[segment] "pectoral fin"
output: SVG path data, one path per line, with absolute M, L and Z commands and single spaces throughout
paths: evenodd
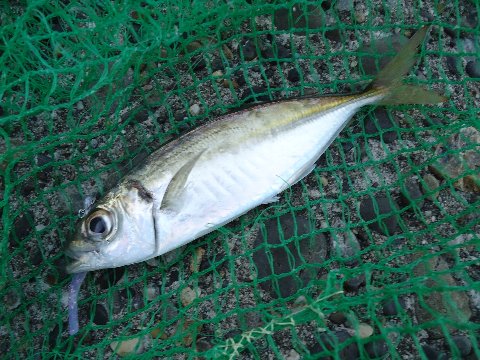
M 183 165 L 176 173 L 170 181 L 168 185 L 164 196 L 161 205 L 161 209 L 168 209 L 173 210 L 177 209 L 182 201 L 182 192 L 183 192 L 189 176 L 191 172 L 198 160 L 205 151 L 206 150 L 202 150 L 201 152 L 192 158 Z

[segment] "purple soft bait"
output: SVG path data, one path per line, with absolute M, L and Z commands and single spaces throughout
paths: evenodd
M 69 323 L 69 334 L 74 335 L 78 332 L 79 328 L 78 315 L 78 296 L 81 285 L 85 278 L 87 272 L 81 272 L 73 274 L 71 283 L 69 287 L 69 299 L 68 303 Z

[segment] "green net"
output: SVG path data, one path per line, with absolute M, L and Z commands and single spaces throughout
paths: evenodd
M 479 324 L 480 304 L 479 243 L 480 231 L 480 121 L 480 30 L 478 1 L 450 1 L 446 3 L 390 0 L 354 1 L 177 1 L 166 2 L 59 1 L 3 2 L 0 6 L 0 188 L 1 241 L 0 271 L 0 355 L 13 358 L 110 358 L 118 355 L 147 358 L 344 358 L 480 358 Z M 434 25 L 408 81 L 445 93 L 450 99 L 440 106 L 366 107 L 319 160 L 313 173 L 282 194 L 279 202 L 255 209 L 217 231 L 171 253 L 145 263 L 89 273 L 79 297 L 80 333 L 69 337 L 67 327 L 67 289 L 71 277 L 64 272 L 65 258 L 62 249 L 87 202 L 107 192 L 124 174 L 162 144 L 216 116 L 253 102 L 313 94 L 347 93 L 360 90 L 417 28 L 430 22 Z

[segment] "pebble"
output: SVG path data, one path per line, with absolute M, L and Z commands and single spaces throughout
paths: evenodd
M 293 215 L 289 213 L 266 221 L 262 224 L 255 240 L 254 248 L 258 248 L 253 255 L 253 260 L 258 270 L 257 279 L 261 279 L 275 275 L 290 273 L 305 262 L 311 265 L 324 263 L 327 254 L 328 242 L 323 234 L 319 234 L 292 241 L 287 244 L 285 242 L 292 239 L 295 235 L 299 236 L 310 233 L 313 229 L 312 225 L 308 219 L 299 215 Z M 300 289 L 307 285 L 309 281 L 317 275 L 318 269 L 312 266 L 295 274 L 300 279 L 290 276 L 279 277 L 260 282 L 261 287 L 275 298 L 281 297 L 285 298 L 294 294 Z M 273 264 L 271 264 L 267 252 L 271 254 Z M 268 248 L 261 245 L 269 245 L 274 247 Z M 278 231 L 281 226 L 281 233 Z
M 297 69 L 294 68 L 289 71 L 287 75 L 288 80 L 292 82 L 296 82 L 300 80 L 300 75 Z
M 439 193 L 437 190 L 439 188 L 440 184 L 439 180 L 434 176 L 431 174 L 426 173 L 423 177 L 423 181 L 422 185 L 424 194 L 427 195 L 427 198 L 433 201 L 434 200 L 438 197 Z
M 12 246 L 16 246 L 20 244 L 22 240 L 23 240 L 31 233 L 35 219 L 34 214 L 30 210 L 26 210 L 24 213 L 17 217 L 14 223 L 13 227 L 13 231 L 10 232 L 10 243 Z
M 286 8 L 281 8 L 275 11 L 274 16 L 274 24 L 278 30 L 297 29 L 296 34 L 303 35 L 307 34 L 306 29 L 317 29 L 321 28 L 325 21 L 325 14 L 322 7 L 311 4 L 307 5 L 300 3 L 295 3 L 290 9 Z M 291 21 L 290 18 L 289 12 L 291 12 Z M 305 10 L 304 6 L 308 6 Z
M 370 229 L 378 233 L 386 235 L 386 236 L 394 234 L 397 230 L 398 224 L 397 215 L 391 213 L 397 210 L 397 206 L 393 199 L 391 200 L 384 196 L 377 193 L 373 198 L 369 196 L 363 199 L 360 205 L 360 214 L 363 220 L 367 222 L 379 218 L 379 216 L 391 214 L 393 215 L 378 220 L 368 225 Z M 376 204 L 377 209 L 374 208 Z
M 332 30 L 325 31 L 325 37 L 329 40 L 333 42 L 343 42 L 342 34 L 341 34 L 340 30 L 336 29 L 332 29 Z
M 394 316 L 398 314 L 399 309 L 404 307 L 405 305 L 405 301 L 401 298 L 398 300 L 399 304 L 393 299 L 390 300 L 383 303 L 382 310 L 384 315 L 387 316 Z
M 120 341 L 113 341 L 110 345 L 111 348 L 118 356 L 123 357 L 134 354 L 139 354 L 143 352 L 144 348 L 144 337 L 137 337 L 131 339 Z
M 367 75 L 375 75 L 385 66 L 408 40 L 405 36 L 398 34 L 390 36 L 381 39 L 377 39 L 369 45 L 362 47 L 357 51 L 360 53 L 367 53 L 360 57 L 360 63 L 363 70 Z
M 190 106 L 189 110 L 191 115 L 195 116 L 199 114 L 200 112 L 200 108 L 199 104 L 192 104 L 194 105 Z
M 286 355 L 285 359 L 288 360 L 300 360 L 300 354 L 293 349 L 291 349 Z
M 192 288 L 188 287 L 185 288 L 181 290 L 181 302 L 184 307 L 188 306 L 189 305 L 197 298 L 197 294 L 196 293 Z
M 360 323 L 358 327 L 357 334 L 358 337 L 362 339 L 368 338 L 368 337 L 372 336 L 374 331 L 373 327 L 368 324 L 362 323 Z
M 207 64 L 203 56 L 200 55 L 196 55 L 191 58 L 191 62 L 192 66 L 195 71 L 199 71 L 205 68 Z
M 353 232 L 339 219 L 335 219 L 332 223 L 331 237 L 332 243 L 333 255 L 337 257 L 339 261 L 344 262 L 348 265 L 353 265 L 358 263 L 359 255 L 361 248 L 358 240 Z
M 243 57 L 246 61 L 250 61 L 256 58 L 257 56 L 257 54 L 255 44 L 252 40 L 249 39 L 245 41 L 244 42 L 241 49 L 242 49 Z
M 352 292 L 357 292 L 360 288 L 366 284 L 366 278 L 365 274 L 361 274 L 361 275 L 351 278 L 347 279 L 344 283 L 343 286 L 345 291 Z
M 372 115 L 367 117 L 365 121 L 365 133 L 370 134 L 381 134 L 381 139 L 386 143 L 391 143 L 396 140 L 398 136 L 396 131 L 392 130 L 398 126 L 394 120 L 390 117 L 388 112 L 383 108 L 376 108 Z
M 109 319 L 108 313 L 106 309 L 102 304 L 96 303 L 97 304 L 92 303 L 90 309 L 91 312 L 94 312 L 93 323 L 97 325 L 105 325 L 108 323 Z
M 146 290 L 146 296 L 148 301 L 152 301 L 153 300 L 158 296 L 158 292 L 157 288 L 156 288 L 152 286 L 148 286 Z
M 332 332 L 326 333 L 321 334 L 319 341 L 309 348 L 311 354 L 313 355 L 327 351 L 336 355 L 335 358 L 344 359 L 357 359 L 359 356 L 359 350 L 356 342 L 353 342 L 346 346 L 342 346 L 343 343 L 348 341 L 352 336 L 345 330 L 343 329 Z
M 197 353 L 198 352 L 204 352 L 212 348 L 212 344 L 209 342 L 208 342 L 207 338 L 198 338 L 195 345 Z M 201 358 L 203 357 L 199 357 L 199 359 Z
M 195 273 L 199 271 L 200 265 L 201 264 L 206 250 L 201 247 L 195 249 L 195 254 L 196 255 L 192 256 L 190 264 L 190 271 L 193 273 Z
M 381 358 L 389 352 L 388 344 L 387 344 L 385 340 L 375 340 L 370 342 L 365 345 L 365 349 L 369 357 L 373 359 L 377 358 Z
M 363 23 L 365 22 L 367 17 L 365 13 L 366 12 L 360 11 L 356 11 L 355 14 L 355 19 L 357 23 Z
M 90 146 L 94 149 L 98 147 L 98 140 L 95 138 L 94 138 L 90 140 Z
M 34 248 L 30 253 L 30 259 L 31 263 L 33 266 L 37 266 L 41 264 L 44 261 L 42 253 L 38 248 Z
M 470 60 L 466 65 L 465 70 L 469 77 L 474 78 L 480 78 L 480 61 L 476 60 Z
M 460 75 L 461 73 L 459 70 L 460 66 L 459 62 L 459 58 L 455 56 L 447 56 L 446 59 L 446 64 L 448 69 L 452 74 L 456 75 Z
M 77 106 L 77 110 L 81 111 L 82 110 L 84 109 L 84 105 L 82 101 L 78 101 L 76 108 Z
M 451 327 L 455 328 L 453 324 L 463 324 L 467 323 L 472 314 L 470 307 L 469 298 L 465 291 L 455 290 L 458 285 L 456 281 L 448 271 L 451 271 L 447 263 L 439 256 L 434 256 L 419 263 L 413 270 L 413 275 L 420 279 L 426 279 L 417 285 L 422 287 L 426 290 L 422 295 L 422 302 L 416 302 L 416 314 L 419 324 L 424 324 L 432 321 L 439 317 L 446 317 Z M 443 337 L 444 335 L 440 327 L 433 327 L 433 326 L 426 329 L 431 338 L 436 339 Z M 446 290 L 439 291 L 433 290 L 438 288 Z M 437 274 L 433 278 L 431 274 Z
M 334 323 L 338 325 L 344 324 L 345 323 L 347 319 L 344 313 L 340 312 L 334 312 L 329 315 L 329 320 Z
M 411 177 L 405 180 L 401 188 L 402 202 L 405 205 L 410 205 L 408 204 L 414 205 L 419 208 L 422 208 L 424 204 L 423 195 L 418 181 L 415 178 Z
M 6 291 L 6 293 L 3 297 L 3 303 L 7 310 L 13 310 L 19 306 L 21 302 L 20 297 L 18 292 L 15 288 L 11 288 Z
M 423 351 L 428 360 L 447 360 L 448 358 L 446 354 L 441 352 L 437 349 L 432 346 L 428 345 L 423 345 L 422 348 Z
M 458 350 L 461 356 L 468 356 L 472 351 L 472 343 L 470 339 L 466 336 L 460 335 L 454 335 L 456 336 L 452 336 L 453 343 L 454 343 Z
M 123 267 L 112 268 L 101 270 L 101 273 L 99 277 L 95 281 L 98 286 L 102 289 L 107 289 L 116 284 L 117 284 L 124 275 L 125 271 L 125 266 L 121 266 Z

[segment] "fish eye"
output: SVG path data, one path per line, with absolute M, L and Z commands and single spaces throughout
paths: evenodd
M 103 209 L 97 209 L 91 213 L 87 220 L 86 224 L 86 228 L 89 236 L 95 240 L 99 239 L 103 239 L 107 237 L 111 233 L 113 226 L 113 218 L 111 213 Z

